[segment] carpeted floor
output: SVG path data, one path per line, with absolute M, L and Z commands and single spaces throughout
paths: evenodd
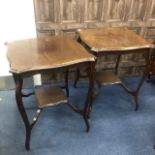
M 42 113 L 36 125 L 32 131 L 31 144 L 31 149 L 29 152 L 25 150 L 24 146 L 25 134 L 24 126 L 16 106 L 14 94 L 14 91 L 0 91 L 0 155 L 154 155 L 153 145 L 155 142 L 155 83 L 151 82 L 145 82 L 140 92 L 139 100 L 140 108 L 138 112 L 134 112 L 134 103 L 131 96 L 126 93 L 122 88 L 116 85 L 112 85 L 104 86 L 100 94 L 95 100 L 91 116 L 91 128 L 89 133 L 85 133 L 85 125 L 81 116 L 73 112 L 67 105 L 63 104 L 56 107 L 45 109 Z M 77 106 L 82 106 L 84 101 L 87 90 L 87 83 L 83 81 L 78 84 L 78 88 L 75 90 L 70 82 L 70 99 L 79 105 Z M 24 100 L 27 111 L 31 117 L 36 106 L 36 101 L 35 96 L 33 96 Z M 126 78 L 124 80 L 127 85 L 134 87 L 137 83 L 138 78 Z M 28 88 L 26 91 L 30 91 Z

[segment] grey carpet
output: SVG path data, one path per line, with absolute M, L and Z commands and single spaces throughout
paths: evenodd
M 24 146 L 25 134 L 24 126 L 16 106 L 14 94 L 14 90 L 8 91 L 0 91 L 0 99 L 1 97 L 0 106 L 0 155 L 154 155 L 153 145 L 155 142 L 155 84 L 152 82 L 145 82 L 140 92 L 139 100 L 140 106 L 138 113 L 134 111 L 134 102 L 131 96 L 125 92 L 122 88 L 116 85 L 112 85 L 104 86 L 99 96 L 96 98 L 91 115 L 91 128 L 89 133 L 85 133 L 85 125 L 81 116 L 75 113 L 66 105 L 60 105 L 56 107 L 44 109 L 36 125 L 33 129 L 31 139 L 31 149 L 29 152 L 25 150 Z M 70 97 L 77 105 L 82 107 L 84 102 L 87 89 L 87 83 L 83 81 L 78 83 L 78 88 L 74 89 L 71 82 L 70 85 Z M 35 96 L 24 99 L 25 105 L 30 118 L 32 117 L 36 104 Z M 137 83 L 138 78 L 126 78 L 124 82 L 134 88 Z M 28 92 L 32 90 L 27 89 Z

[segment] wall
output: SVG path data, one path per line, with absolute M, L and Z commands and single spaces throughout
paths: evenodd
M 36 22 L 37 32 L 38 36 L 51 35 L 62 35 L 66 34 L 74 38 L 76 37 L 75 33 L 78 28 L 89 28 L 106 26 L 115 27 L 126 26 L 130 29 L 134 31 L 148 40 L 155 43 L 155 0 L 34 0 L 35 8 Z M 120 67 L 120 74 L 141 74 L 144 65 L 144 61 L 141 55 L 133 54 L 135 55 L 130 54 L 122 57 Z M 98 66 L 100 68 L 113 68 L 116 57 L 112 56 L 108 56 L 99 61 Z
M 6 46 L 4 46 L 4 43 L 9 41 L 22 39 L 34 37 L 36 36 L 35 21 L 34 12 L 33 1 L 31 0 L 14 0 L 12 1 L 8 0 L 3 0 L 5 1 L 0 1 L 0 17 L 1 21 L 0 28 L 0 61 L 0 76 L 10 75 L 9 74 L 9 67 L 8 62 L 6 58 Z
M 0 28 L 0 90 L 14 89 L 14 81 L 12 77 L 12 74 L 9 73 L 9 69 L 10 69 L 8 61 L 6 57 L 7 47 L 3 43 L 15 40 L 24 39 L 34 37 L 36 37 L 36 28 L 35 23 L 34 10 L 33 1 L 31 0 L 12 0 L 14 1 L 6 0 L 1 0 L 0 3 L 0 21 L 1 19 Z M 33 80 L 32 78 L 26 80 L 26 84 L 24 84 L 24 88 L 31 87 L 33 86 Z

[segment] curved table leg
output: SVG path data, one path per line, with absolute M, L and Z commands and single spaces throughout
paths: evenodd
M 28 151 L 30 148 L 30 142 L 31 128 L 30 123 L 27 116 L 23 103 L 22 98 L 22 94 L 23 96 L 22 91 L 23 79 L 18 75 L 14 74 L 13 76 L 15 81 L 16 89 L 16 100 L 18 109 L 23 120 L 26 130 L 26 135 L 25 146 Z
M 131 90 L 128 88 L 122 83 L 118 84 L 121 86 L 123 87 L 121 88 L 125 88 L 123 89 L 134 97 L 135 105 L 135 111 L 137 111 L 139 109 L 138 96 L 140 89 L 142 85 L 143 84 L 146 77 L 146 74 L 144 74 L 139 83 L 135 91 Z
M 138 93 L 135 93 L 134 98 L 136 104 L 135 106 L 135 110 L 136 112 L 139 108 L 138 97 Z
M 22 97 L 23 97 L 22 90 L 23 80 L 21 76 L 16 74 L 13 74 L 13 75 L 15 81 L 16 91 L 15 93 L 16 97 L 16 101 L 18 109 L 23 120 L 25 127 L 26 133 L 25 148 L 28 150 L 30 150 L 30 143 L 31 131 L 36 122 L 37 121 L 40 114 L 42 110 L 43 109 L 37 109 L 35 116 L 33 119 L 32 123 L 30 123 L 24 107 Z
M 150 68 L 149 59 L 149 51 L 146 51 L 144 55 L 146 64 L 146 68 L 142 77 L 138 84 L 137 88 L 135 88 L 137 89 L 133 91 L 127 88 L 124 84 L 120 83 L 119 85 L 121 85 L 125 90 L 126 91 L 134 97 L 135 103 L 135 111 L 137 111 L 139 107 L 138 99 L 138 95 L 143 83 L 144 83 L 145 79 L 147 76 L 149 72 L 149 66 Z
M 146 64 L 146 68 L 144 72 L 143 76 L 140 81 L 138 85 L 136 91 L 135 89 L 135 93 L 134 91 L 133 94 L 135 101 L 136 104 L 135 111 L 137 111 L 139 107 L 138 99 L 138 95 L 143 83 L 144 83 L 145 80 L 149 72 L 150 65 L 149 60 L 150 50 L 150 48 L 148 52 L 146 49 L 146 53 L 145 51 L 144 56 Z
M 94 73 L 95 69 L 95 63 L 93 62 L 91 62 L 89 66 L 88 72 L 89 78 L 89 85 L 88 92 L 85 104 L 83 115 L 84 121 L 85 119 L 86 127 L 87 127 L 86 130 L 88 132 L 90 128 L 89 120 L 90 114 L 92 108 L 93 96 L 94 81 L 94 77 L 95 71 Z
M 115 73 L 117 74 L 118 73 L 118 69 L 121 56 L 122 55 L 118 55 L 117 57 L 115 69 Z

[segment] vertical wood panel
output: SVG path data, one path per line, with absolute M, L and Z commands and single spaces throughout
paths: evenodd
M 77 0 L 61 0 L 62 9 L 61 11 L 60 9 L 61 13 L 62 18 L 61 16 L 62 22 L 76 22 L 78 18 L 78 7 L 77 7 L 78 5 Z
M 34 0 L 35 7 L 36 19 L 38 21 L 49 21 L 54 22 L 54 1 L 46 0 Z
M 41 22 L 48 22 L 55 23 L 60 22 L 60 14 L 58 10 L 60 10 L 60 1 L 58 0 L 34 0 L 35 7 L 36 21 Z
M 88 27 L 87 22 L 89 22 L 89 27 L 90 25 L 91 21 L 94 26 L 94 22 L 98 25 L 108 25 L 109 22 L 113 22 L 113 26 L 123 25 L 127 24 L 127 26 L 132 27 L 136 27 L 141 26 L 139 27 L 144 27 L 146 23 L 150 20 L 150 21 L 154 21 L 155 17 L 155 0 L 34 0 L 35 8 L 36 19 L 36 23 L 38 26 L 42 24 L 46 24 L 45 28 L 49 23 L 50 27 L 51 27 L 55 26 L 56 28 L 59 26 L 63 27 L 65 25 L 55 25 L 56 23 L 68 23 L 67 27 L 69 30 L 70 23 L 74 23 L 75 25 L 82 24 L 78 26 L 82 27 Z M 146 18 L 145 20 L 143 19 Z
M 150 14 L 149 18 L 151 19 L 155 19 L 155 0 L 152 0 L 152 2 L 150 10 Z
M 155 42 L 155 0 L 34 0 L 35 8 L 36 24 L 38 35 L 67 35 L 73 38 L 76 38 L 76 33 L 75 33 L 78 28 L 82 28 L 108 26 L 112 26 L 116 27 L 121 26 L 126 26 L 130 29 L 143 36 L 150 41 Z M 132 64 L 136 66 L 143 66 L 143 61 L 142 56 L 134 55 L 127 55 L 122 57 L 121 62 L 122 66 L 131 66 Z M 98 65 L 99 66 L 104 66 L 105 68 L 114 67 L 114 63 L 115 57 L 108 56 L 102 59 Z M 126 72 L 130 73 L 138 70 L 134 68 L 135 69 Z M 139 61 L 135 60 L 139 59 Z
M 102 8 L 103 0 L 85 0 L 85 8 L 84 15 L 85 19 L 84 17 L 85 22 L 93 22 L 101 19 L 101 14 L 102 10 L 101 12 Z
M 155 26 L 155 0 L 150 0 L 150 2 L 147 8 L 147 13 L 146 17 L 147 25 L 150 27 Z
M 146 10 L 147 1 L 141 0 L 131 0 L 129 1 L 130 5 L 129 14 L 129 19 L 127 20 L 138 20 L 142 21 Z
M 118 21 L 122 22 L 123 21 L 124 13 L 125 3 L 126 5 L 125 1 L 126 2 L 125 0 L 108 0 L 107 3 L 106 7 L 107 5 L 107 12 L 108 10 L 107 16 L 107 20 L 110 21 L 114 21 L 112 22 Z

